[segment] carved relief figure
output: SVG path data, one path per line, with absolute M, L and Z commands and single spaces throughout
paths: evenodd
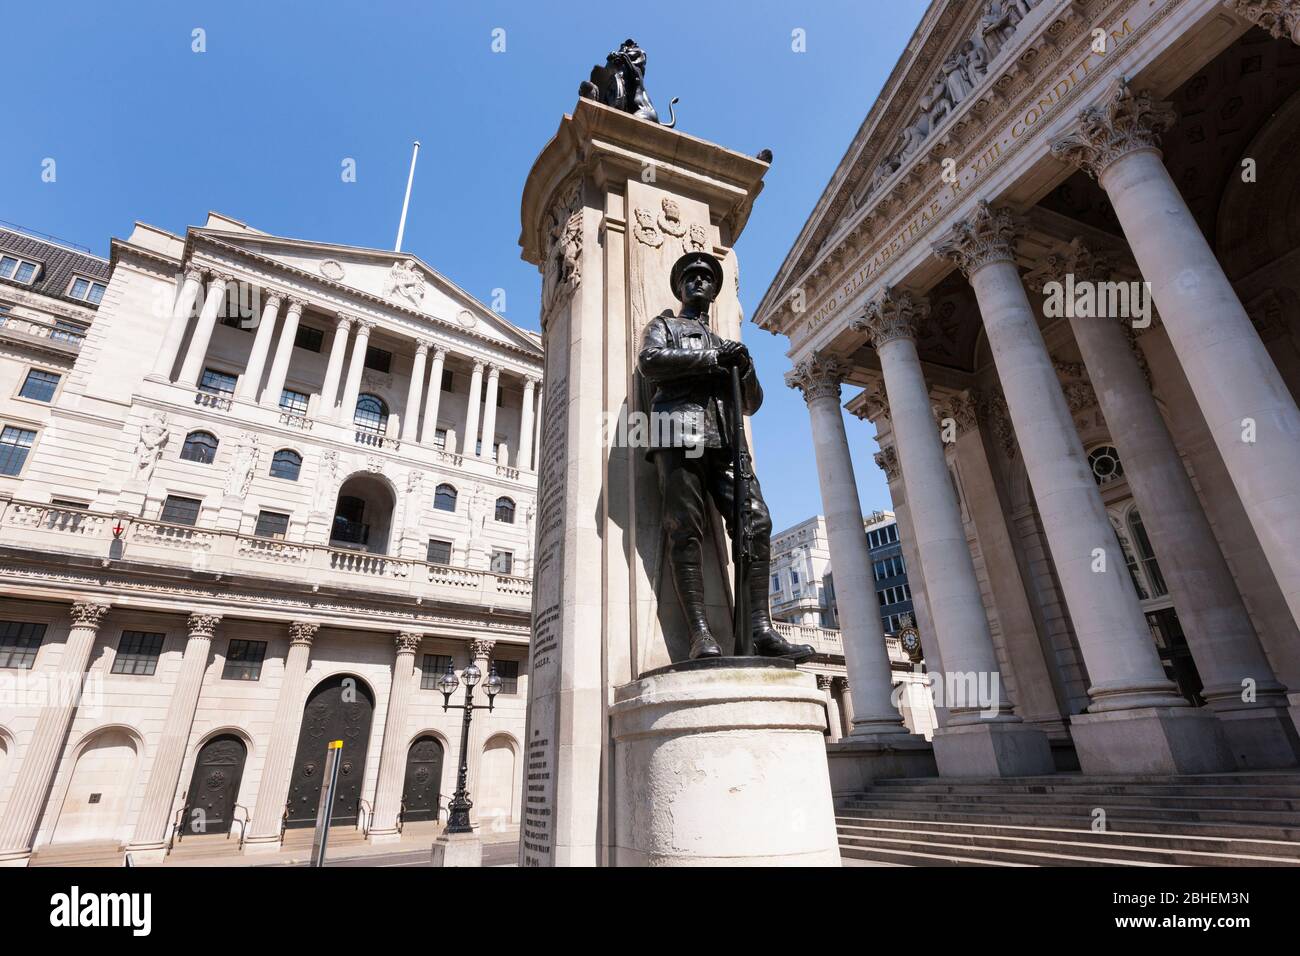
M 543 310 L 548 311 L 580 283 L 580 258 L 582 250 L 582 200 L 581 182 L 577 181 L 563 193 L 551 209 L 550 248 L 546 269 L 543 279 Z
M 136 465 L 135 477 L 140 480 L 149 481 L 156 465 L 162 455 L 168 440 L 169 434 L 166 423 L 166 416 L 163 412 L 155 411 L 147 422 L 142 425 L 135 449 Z
M 1013 36 L 1023 14 L 1016 0 L 988 0 L 984 13 L 980 21 L 980 32 L 991 57 L 996 57 L 1002 48 Z
M 405 298 L 417 308 L 422 307 L 423 298 L 425 293 L 425 281 L 414 260 L 409 258 L 403 261 L 394 263 L 387 278 L 385 286 L 385 297 L 392 298 L 399 295 Z
M 260 452 L 260 438 L 255 435 L 244 433 L 227 477 L 225 488 L 225 495 L 243 497 L 247 495 L 254 475 Z
M 949 98 L 954 105 L 963 101 L 973 90 L 973 84 L 968 73 L 963 53 L 959 50 L 952 53 L 943 61 L 942 70 L 945 85 Z

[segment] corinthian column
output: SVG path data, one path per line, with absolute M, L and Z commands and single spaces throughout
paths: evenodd
M 958 506 L 915 344 L 916 327 L 929 310 L 906 293 L 886 288 L 851 327 L 866 334 L 879 355 L 923 579 L 934 627 L 945 668 L 945 702 L 950 720 L 933 736 L 936 762 L 942 776 L 1017 776 L 1052 773 L 1054 766 L 1046 734 L 1026 726 L 1013 714 L 1002 693 L 1000 669 Z
M 430 447 L 435 443 L 446 354 L 446 350 L 440 347 L 435 347 L 425 403 L 424 419 L 420 434 L 420 443 Z
M 410 700 L 413 688 L 414 658 L 425 635 L 415 632 L 402 632 L 396 636 L 396 654 L 385 723 L 371 837 L 372 842 L 391 842 L 400 839 L 398 821 L 403 791 L 407 751 L 407 728 Z
M 1243 770 L 1296 766 L 1300 744 L 1288 713 L 1285 689 L 1277 680 L 1257 636 L 1207 517 L 1149 388 L 1145 374 L 1119 316 L 1072 317 L 1068 320 L 1137 504 L 1204 685 L 1201 692 L 1220 719 L 1237 763 Z M 1095 257 L 1077 238 L 1064 253 L 1050 256 L 1045 268 L 1060 279 L 1072 274 L 1075 285 L 1113 280 L 1109 264 Z
M 109 608 L 107 603 L 85 602 L 71 605 L 71 624 L 68 635 L 54 672 L 46 683 L 52 690 L 40 711 L 30 741 L 24 751 L 4 814 L 0 819 L 0 865 L 23 865 L 30 856 L 33 844 L 74 716 L 100 623 Z
M 494 441 L 497 400 L 501 367 L 489 364 L 487 385 L 482 422 L 481 455 L 488 461 L 495 462 L 496 458 Z
M 1160 133 L 1172 126 L 1176 117 L 1169 104 L 1153 100 L 1149 92 L 1134 93 L 1121 81 L 1112 86 L 1104 103 L 1081 112 L 1076 130 L 1052 145 L 1053 154 L 1088 170 L 1106 191 L 1163 320 L 1169 338 L 1264 553 L 1296 621 L 1300 623 L 1300 439 L 1300 410 L 1162 161 L 1158 146 Z
M 320 625 L 310 622 L 296 621 L 289 624 L 290 643 L 272 724 L 272 730 L 264 761 L 245 852 L 255 853 L 278 850 L 280 844 L 282 819 L 286 806 L 292 769 L 302 718 L 304 682 L 312 643 Z
M 1097 773 L 1214 772 L 1232 765 L 1217 721 L 1189 707 L 1165 675 L 1112 529 L 1014 259 L 1015 226 L 1011 212 L 979 202 L 969 219 L 957 223 L 948 237 L 934 248 L 935 253 L 956 262 L 973 286 L 1053 560 L 1090 680 L 1088 713 L 1071 719 L 1072 733 L 1083 771 Z
M 193 387 L 197 384 L 202 371 L 211 337 L 220 311 L 224 305 L 228 284 L 235 282 L 233 276 L 225 274 L 211 276 L 207 294 L 177 381 L 180 384 Z
M 281 295 L 273 293 L 266 298 L 250 352 L 250 356 L 244 373 L 239 380 L 235 397 L 249 401 L 257 401 L 258 390 L 273 336 L 274 329 L 282 299 Z
M 266 387 L 262 395 L 261 404 L 275 408 L 279 407 L 285 385 L 295 343 L 299 322 L 306 302 L 297 298 L 290 298 L 290 302 L 280 334 Z
M 163 860 L 175 808 L 176 792 L 205 671 L 207 667 L 213 631 L 221 618 L 217 615 L 194 613 L 188 618 L 188 638 L 163 725 L 162 734 L 156 749 L 135 831 L 129 849 L 140 859 Z
M 520 443 L 516 461 L 516 466 L 521 470 L 531 470 L 532 464 L 533 433 L 535 390 L 539 380 L 531 375 L 526 377 L 525 382 L 520 424 Z
M 426 339 L 418 339 L 409 386 L 402 425 L 402 437 L 405 442 L 416 442 L 418 435 L 418 427 L 427 354 L 432 343 Z
M 338 314 L 336 324 L 336 328 L 332 341 L 317 411 L 318 417 L 329 422 L 334 419 L 339 386 L 349 335 L 353 320 L 345 314 Z M 279 402 L 278 394 L 274 401 Z
M 475 443 L 478 436 L 479 417 L 482 400 L 481 396 L 484 362 L 476 360 L 473 365 L 473 370 L 469 387 L 465 428 L 462 453 L 466 457 L 477 457 Z
M 346 426 L 353 422 L 355 415 L 355 408 L 359 395 L 361 380 L 368 343 L 369 335 L 374 325 L 370 320 L 358 319 L 356 323 L 356 333 L 340 406 L 337 413 L 337 421 Z
M 152 371 L 152 376 L 169 380 L 192 313 L 202 287 L 205 270 L 191 263 L 185 270 L 183 283 L 166 328 Z
M 1294 43 L 1300 44 L 1300 0 L 1222 0 L 1223 5 L 1249 21 L 1263 29 L 1276 39 L 1288 38 Z
M 786 377 L 787 384 L 801 391 L 809 409 L 821 495 L 825 514 L 847 672 L 853 695 L 853 726 L 849 737 L 907 735 L 907 731 L 891 698 L 891 671 L 873 581 L 870 558 L 852 461 L 840 407 L 840 384 L 844 371 L 836 360 L 815 355 L 801 361 Z

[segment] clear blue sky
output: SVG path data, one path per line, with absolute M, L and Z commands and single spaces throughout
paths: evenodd
M 751 314 L 923 13 L 926 0 L 724 0 L 720 2 L 367 2 L 84 2 L 5 5 L 5 62 L 11 84 L 0 163 L 0 217 L 106 253 L 110 236 L 126 236 L 137 219 L 180 233 L 214 209 L 276 234 L 386 249 L 393 241 L 413 138 L 423 142 L 404 246 L 485 302 L 495 287 L 507 290 L 507 315 L 517 324 L 536 329 L 539 274 L 518 257 L 519 197 L 528 170 L 594 63 L 630 35 L 648 51 L 647 87 L 661 112 L 678 95 L 679 129 L 745 153 L 771 148 L 776 159 L 738 249 L 745 314 Z M 747 324 L 745 333 L 769 398 L 755 420 L 759 472 L 778 530 L 821 511 L 807 412 L 799 396 L 783 386 L 788 342 Z M 869 424 L 847 418 L 864 510 L 890 506 Z M 342 182 L 341 162 L 356 159 L 357 183 Z M 206 30 L 206 53 L 191 52 L 193 29 Z M 42 160 L 56 160 L 57 181 L 41 182 Z M 506 52 L 492 52 L 492 30 L 505 29 Z M 791 51 L 794 29 L 806 31 L 806 53 Z

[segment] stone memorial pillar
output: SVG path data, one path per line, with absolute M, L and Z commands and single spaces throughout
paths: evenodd
M 767 163 L 585 98 L 566 116 L 530 171 L 522 199 L 522 255 L 543 274 L 541 322 L 546 361 L 539 407 L 539 478 L 530 677 L 519 863 L 532 866 L 700 862 L 739 845 L 767 860 L 838 863 L 823 738 L 825 706 L 811 675 L 768 661 L 732 670 L 701 659 L 704 669 L 677 670 L 688 654 L 690 640 L 667 565 L 657 474 L 646 456 L 646 400 L 636 364 L 642 332 L 652 318 L 678 305 L 668 280 L 673 263 L 688 251 L 706 251 L 722 261 L 724 280 L 710 311 L 713 331 L 738 340 L 741 319 L 733 248 L 760 190 Z M 721 521 L 713 514 L 703 562 L 708 623 L 727 654 L 732 644 L 728 551 Z M 721 730 L 731 735 L 765 784 L 749 791 L 730 775 L 742 766 L 701 741 Z M 673 752 L 692 761 L 702 780 L 689 791 L 669 791 Z M 687 829 L 628 830 L 631 823 L 657 814 L 648 800 L 672 801 L 663 810 Z M 791 722 L 789 762 L 778 765 L 768 748 L 774 723 Z M 779 805 L 760 819 L 750 812 L 758 790 Z M 642 735 L 657 714 L 670 722 Z M 707 819 L 715 833 L 690 830 Z

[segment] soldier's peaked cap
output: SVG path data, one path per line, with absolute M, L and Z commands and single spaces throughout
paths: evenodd
M 720 291 L 723 279 L 723 269 L 720 260 L 711 254 L 703 251 L 693 251 L 685 254 L 677 260 L 672 268 L 670 278 L 670 285 L 675 295 L 680 299 L 682 284 L 687 274 L 700 269 L 708 271 L 713 278 L 715 289 Z

